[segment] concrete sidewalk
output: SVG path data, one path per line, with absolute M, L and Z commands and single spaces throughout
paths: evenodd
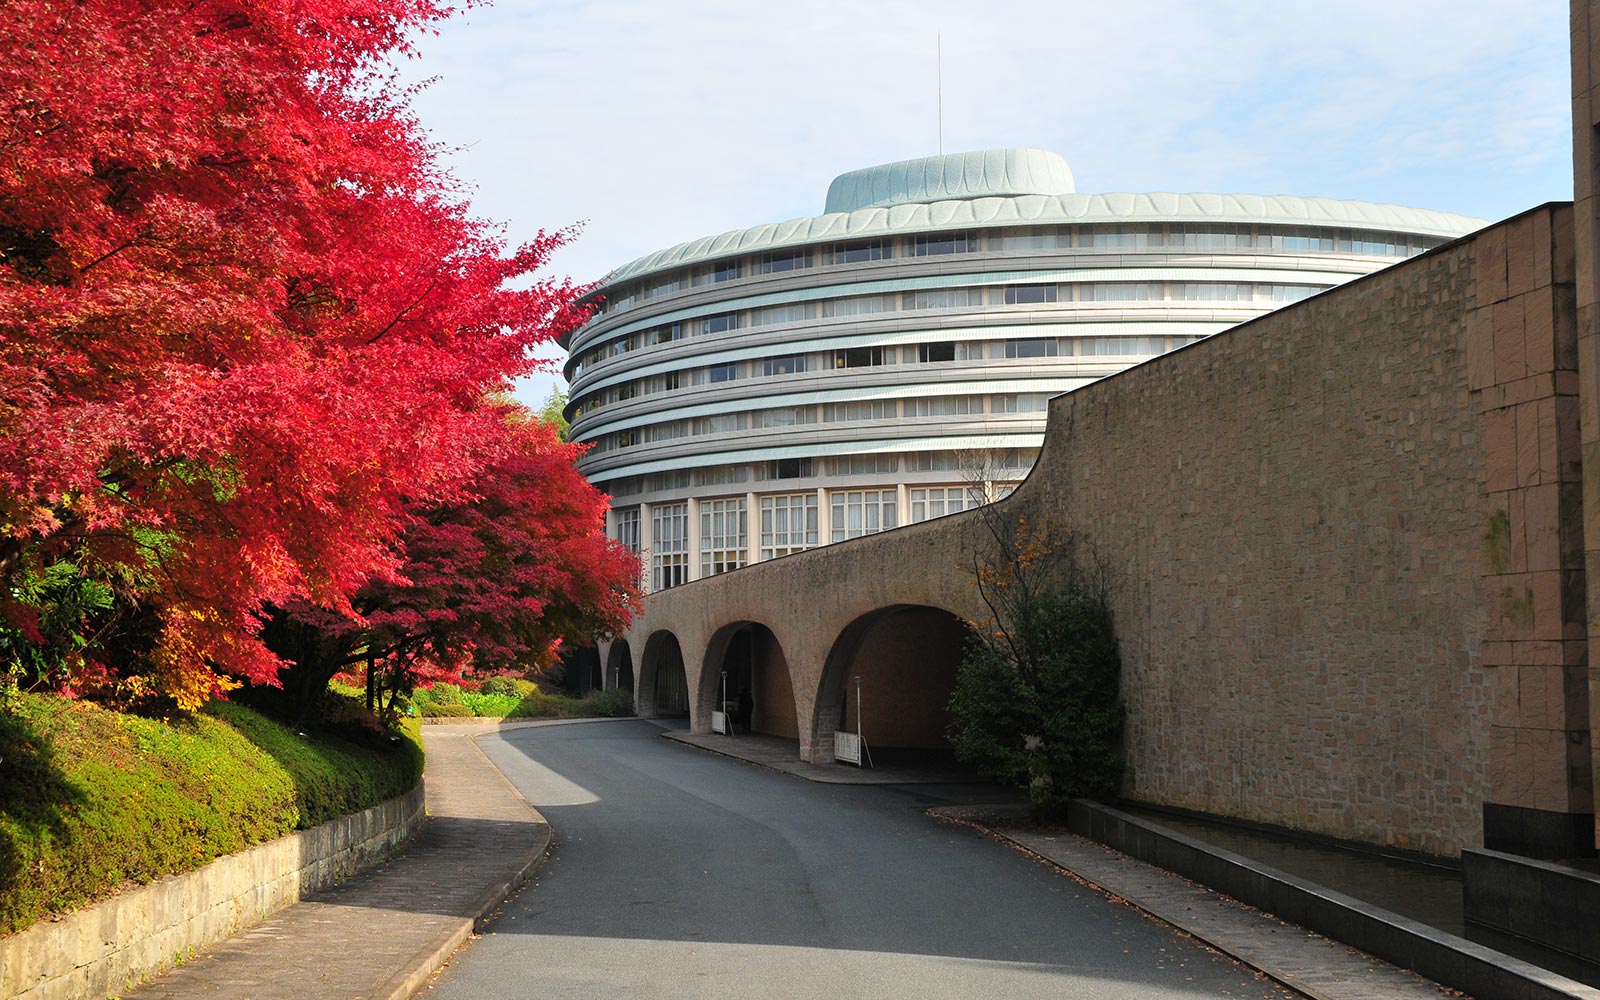
M 552 837 L 549 826 L 481 752 L 471 738 L 495 731 L 480 725 L 425 727 L 427 823 L 406 851 L 388 862 L 277 913 L 252 928 L 124 995 L 132 1000 L 403 1000 L 416 991 L 473 933 L 475 923 L 503 902 L 527 877 L 543 857 Z

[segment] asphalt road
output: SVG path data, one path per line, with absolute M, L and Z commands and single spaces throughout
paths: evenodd
M 650 997 L 677 998 L 930 998 L 1295 997 L 1299 996 L 1019 852 L 965 827 L 932 819 L 922 809 L 962 793 L 938 788 L 821 785 L 663 740 L 655 724 L 631 720 L 514 730 L 480 741 L 487 754 L 554 826 L 555 853 L 482 939 L 460 953 L 425 995 L 440 1000 Z

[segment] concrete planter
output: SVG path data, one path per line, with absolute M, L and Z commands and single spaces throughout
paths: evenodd
M 8 1000 L 61 1000 L 113 996 L 172 965 L 180 956 L 229 937 L 299 899 L 342 880 L 390 855 L 416 833 L 424 819 L 424 788 L 421 782 L 410 792 L 370 808 L 219 859 L 194 871 L 164 878 L 0 940 L 0 996 Z

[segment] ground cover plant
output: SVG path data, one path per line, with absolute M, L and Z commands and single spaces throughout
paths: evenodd
M 576 718 L 621 717 L 633 714 L 631 692 L 618 690 L 593 692 L 577 697 L 557 692 L 545 692 L 530 682 L 520 681 L 527 688 L 521 693 L 505 693 L 505 685 L 493 687 L 486 681 L 485 690 L 470 691 L 451 684 L 441 683 L 414 692 L 411 700 L 422 717 Z
M 0 907 L 0 934 L 16 931 L 49 914 L 71 910 L 123 887 L 192 869 L 221 856 L 383 801 L 413 788 L 421 775 L 422 751 L 415 730 L 387 732 L 345 725 L 314 727 L 303 734 L 236 704 L 218 703 L 167 719 L 144 718 L 53 695 L 13 693 L 0 717 Z

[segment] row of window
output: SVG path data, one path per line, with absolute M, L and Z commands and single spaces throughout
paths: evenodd
M 889 312 L 1053 305 L 1072 303 L 1143 301 L 1203 302 L 1233 302 L 1276 307 L 1309 297 L 1327 286 L 1296 284 L 1158 281 L 1154 282 L 1097 282 L 959 287 L 828 299 L 817 302 L 800 302 L 719 314 L 657 326 L 584 350 L 573 370 L 574 379 L 600 361 L 693 336 L 715 334 L 737 329 L 832 318 L 863 317 Z
M 700 501 L 699 576 L 705 578 L 748 565 L 750 546 L 748 498 L 741 497 Z M 819 506 L 816 492 L 764 496 L 759 499 L 759 560 L 764 561 L 812 548 L 819 544 Z M 688 503 L 655 504 L 651 512 L 652 542 L 649 553 L 650 589 L 655 592 L 687 582 L 689 562 Z M 829 494 L 831 543 L 887 530 L 898 525 L 900 514 L 896 490 L 837 490 Z M 916 487 L 908 491 L 910 524 L 973 508 L 985 502 L 980 490 L 969 486 Z M 616 539 L 636 554 L 642 553 L 639 507 L 616 511 Z M 1009 487 L 990 498 L 997 498 L 1011 492 Z
M 858 421 L 1043 413 L 1048 409 L 1049 393 L 1015 393 L 895 399 L 862 400 L 767 409 L 665 421 L 607 434 L 594 439 L 591 454 L 601 454 L 632 447 L 706 435 L 734 433 L 746 430 Z
M 1401 257 L 1414 255 L 1442 244 L 1441 238 L 1360 229 L 1252 224 L 1154 223 L 1043 226 L 877 238 L 781 250 L 729 259 L 656 276 L 615 289 L 600 305 L 600 312 L 609 312 L 691 288 L 751 276 L 778 274 L 820 266 L 840 265 L 905 257 L 922 257 L 975 252 L 1027 253 L 1058 250 L 1150 250 L 1330 252 Z
M 941 450 L 900 454 L 864 454 L 819 458 L 798 458 L 718 465 L 617 478 L 597 484 L 616 498 L 710 486 L 811 479 L 820 474 L 833 477 L 946 471 L 992 479 L 1020 478 L 1037 460 L 1038 449 L 1016 448 L 978 451 Z
M 850 348 L 812 354 L 789 354 L 682 370 L 624 383 L 585 395 L 573 409 L 572 420 L 614 404 L 640 397 L 692 387 L 755 378 L 770 378 L 812 372 L 893 365 L 927 364 L 960 361 L 1010 360 L 1055 357 L 1150 357 L 1204 338 L 1184 336 L 1156 337 L 1097 337 L 1019 338 L 992 341 L 938 342 L 909 345 Z

